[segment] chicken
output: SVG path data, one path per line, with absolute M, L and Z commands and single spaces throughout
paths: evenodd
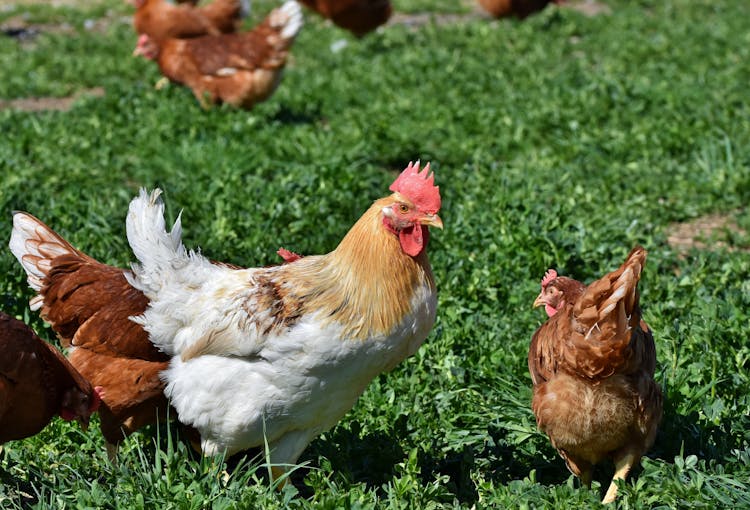
M 273 10 L 263 22 L 250 32 L 207 36 L 190 39 L 169 39 L 159 46 L 147 36 L 142 35 L 135 53 L 157 61 L 163 75 L 171 80 L 186 85 L 191 89 L 201 105 L 206 108 L 211 104 L 225 103 L 248 109 L 255 104 L 268 98 L 278 86 L 287 60 L 288 51 L 302 25 L 302 17 L 299 5 L 296 1 L 290 0 L 278 8 Z
M 164 384 L 158 375 L 168 367 L 169 358 L 152 345 L 142 327 L 130 320 L 130 316 L 142 314 L 146 309 L 148 301 L 144 295 L 128 283 L 125 270 L 105 265 L 77 250 L 38 219 L 26 213 L 16 212 L 13 218 L 13 227 L 9 247 L 27 272 L 29 285 L 38 293 L 30 302 L 31 310 L 40 310 L 43 317 L 58 335 L 63 345 L 69 348 L 69 361 L 86 379 L 99 388 L 102 404 L 99 410 L 102 431 L 111 458 L 114 454 L 118 443 L 127 435 L 143 426 L 167 417 L 169 406 L 163 392 Z
M 572 279 L 557 276 L 551 269 L 542 281 L 542 290 L 535 302 L 534 306 L 545 306 L 549 319 L 534 333 L 529 351 L 528 362 L 533 384 L 532 408 L 539 428 L 546 433 L 572 473 L 579 477 L 585 485 L 590 487 L 593 466 L 606 458 L 611 458 L 615 465 L 615 475 L 602 503 L 609 503 L 615 500 L 617 489 L 616 481 L 625 479 L 630 470 L 653 443 L 662 414 L 663 399 L 661 390 L 654 379 L 656 356 L 652 333 L 641 317 L 637 286 L 646 257 L 646 250 L 636 246 L 620 268 L 587 286 Z
M 207 35 L 216 35 L 235 32 L 239 26 L 241 19 L 248 14 L 249 8 L 246 0 L 214 0 L 205 6 L 197 7 L 189 3 L 179 4 L 174 4 L 164 0 L 135 0 L 134 4 L 136 8 L 133 18 L 133 25 L 136 33 L 146 35 L 158 45 L 170 38 L 189 38 Z
M 305 5 L 325 18 L 329 19 L 336 25 L 351 32 L 357 36 L 362 36 L 387 22 L 393 12 L 390 0 L 301 0 Z
M 483 9 L 496 18 L 502 18 L 511 16 L 523 19 L 534 13 L 542 10 L 550 3 L 562 4 L 562 0 L 478 0 Z
M 88 425 L 90 416 L 99 407 L 99 398 L 96 390 L 71 365 L 56 349 L 41 339 L 24 323 L 0 311 L 0 344 L 3 354 L 0 358 L 0 444 L 34 435 L 42 430 L 56 414 L 67 420 L 77 419 L 85 429 Z
M 430 226 L 441 228 L 439 191 L 427 164 L 421 172 L 418 163 L 409 165 L 390 186 L 391 195 L 374 202 L 333 251 L 325 255 L 306 256 L 278 266 L 247 269 L 213 263 L 182 245 L 180 218 L 167 234 L 159 189 L 149 195 L 144 191 L 131 202 L 126 224 L 129 243 L 139 261 L 127 279 L 150 300 L 146 311 L 134 320 L 143 326 L 155 346 L 171 357 L 171 364 L 162 376 L 167 383 L 165 391 L 181 421 L 199 430 L 204 455 L 228 454 L 267 444 L 274 476 L 280 477 L 317 435 L 333 426 L 354 404 L 374 376 L 391 369 L 418 349 L 432 328 L 436 313 L 436 287 L 426 252 Z

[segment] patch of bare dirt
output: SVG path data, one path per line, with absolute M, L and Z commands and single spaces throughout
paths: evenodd
M 0 110 L 10 109 L 20 111 L 29 112 L 52 111 L 69 111 L 77 100 L 83 97 L 103 97 L 105 93 L 104 89 L 100 87 L 82 90 L 71 96 L 65 97 L 39 97 L 21 98 L 10 100 L 0 100 Z
M 433 12 L 417 13 L 403 13 L 395 12 L 387 24 L 393 25 L 399 24 L 417 28 L 433 22 L 438 25 L 448 25 L 480 19 L 490 20 L 495 19 L 479 5 L 478 1 L 466 0 L 461 3 L 469 8 L 473 11 L 465 14 L 446 13 L 442 14 Z M 565 0 L 560 3 L 558 7 L 574 10 L 582 13 L 587 16 L 591 17 L 603 14 L 611 14 L 612 10 L 609 6 L 597 0 Z
M 478 12 L 460 14 L 420 13 L 403 13 L 395 12 L 388 21 L 388 25 L 404 25 L 415 28 L 429 24 L 433 22 L 437 25 L 448 25 L 480 19 L 489 17 Z
M 0 26 L 0 34 L 17 39 L 19 42 L 27 44 L 33 41 L 35 37 L 43 33 L 52 34 L 75 35 L 78 30 L 72 25 L 64 21 L 57 23 L 32 23 L 28 21 L 29 17 L 28 13 L 23 13 L 5 19 Z M 90 32 L 104 33 L 114 24 L 131 24 L 132 17 L 118 14 L 110 10 L 102 17 L 86 20 L 83 28 Z
M 59 34 L 72 35 L 76 32 L 74 27 L 68 23 L 56 24 L 31 24 L 20 21 L 18 18 L 10 18 L 0 26 L 0 32 L 6 36 L 14 38 L 21 42 L 29 42 L 42 33 Z
M 721 248 L 731 251 L 739 250 L 750 253 L 750 247 L 729 246 L 728 242 L 732 236 L 746 237 L 748 233 L 738 225 L 734 214 L 710 214 L 687 222 L 673 223 L 668 228 L 668 242 L 670 246 L 680 252 L 686 252 L 694 248 L 702 250 L 710 250 Z
M 596 0 L 577 0 L 575 1 L 565 1 L 560 6 L 564 8 L 568 8 L 580 12 L 585 15 L 591 17 L 603 14 L 611 14 L 612 10 L 609 6 Z

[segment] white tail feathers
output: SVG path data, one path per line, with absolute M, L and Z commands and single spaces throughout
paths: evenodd
M 160 197 L 162 190 L 156 189 L 149 195 L 145 189 L 141 189 L 139 195 L 131 201 L 126 221 L 126 230 L 129 243 L 140 264 L 133 264 L 133 271 L 136 276 L 136 280 L 129 282 L 146 293 L 157 291 L 161 286 L 161 275 L 171 269 L 175 269 L 185 265 L 189 259 L 189 255 L 181 242 L 182 229 L 180 215 L 176 220 L 170 232 L 166 231 L 164 216 L 164 205 Z
M 298 2 L 294 0 L 289 0 L 280 7 L 274 10 L 269 14 L 268 19 L 270 26 L 279 29 L 282 37 L 286 39 L 291 39 L 295 37 L 303 25 L 303 18 L 301 8 Z
M 13 218 L 13 227 L 9 244 L 9 248 L 27 273 L 27 279 L 29 286 L 37 292 L 41 291 L 45 280 L 51 268 L 51 261 L 59 256 L 69 254 L 82 255 L 66 241 L 34 216 L 23 212 L 15 212 Z M 36 295 L 30 302 L 30 306 L 33 311 L 39 310 L 44 302 L 42 296 Z

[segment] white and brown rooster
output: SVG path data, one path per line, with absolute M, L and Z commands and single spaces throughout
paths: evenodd
M 148 298 L 147 310 L 134 320 L 143 326 L 155 346 L 172 358 L 168 369 L 160 374 L 166 383 L 165 391 L 181 421 L 200 431 L 202 451 L 208 455 L 236 452 L 268 443 L 275 476 L 281 476 L 317 435 L 333 426 L 354 404 L 371 380 L 380 373 L 391 369 L 418 349 L 432 328 L 436 312 L 436 288 L 427 256 L 428 226 L 442 227 L 439 190 L 427 165 L 421 171 L 418 163 L 409 165 L 389 187 L 394 193 L 373 203 L 334 250 L 326 255 L 301 257 L 281 266 L 241 269 L 212 262 L 182 245 L 180 219 L 167 234 L 159 189 L 149 195 L 144 191 L 131 202 L 127 220 L 128 241 L 140 263 L 124 274 L 132 286 Z M 44 235 L 44 224 L 14 230 L 15 247 L 41 244 L 33 236 Z M 37 257 L 19 255 L 27 270 Z

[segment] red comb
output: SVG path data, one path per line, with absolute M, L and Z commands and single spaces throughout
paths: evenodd
M 428 214 L 433 214 L 437 213 L 441 206 L 441 200 L 439 192 L 439 187 L 434 185 L 434 174 L 430 172 L 430 165 L 428 162 L 420 172 L 420 161 L 414 163 L 410 162 L 406 169 L 402 172 L 389 188 L 392 191 L 400 193 L 410 200 L 421 211 Z
M 282 247 L 277 250 L 277 254 L 287 263 L 291 263 L 297 260 L 302 258 L 302 256 L 294 252 L 292 252 Z
M 557 272 L 553 269 L 549 269 L 545 274 L 542 280 L 541 279 L 541 284 L 542 288 L 544 288 L 553 280 L 558 277 L 558 276 Z

